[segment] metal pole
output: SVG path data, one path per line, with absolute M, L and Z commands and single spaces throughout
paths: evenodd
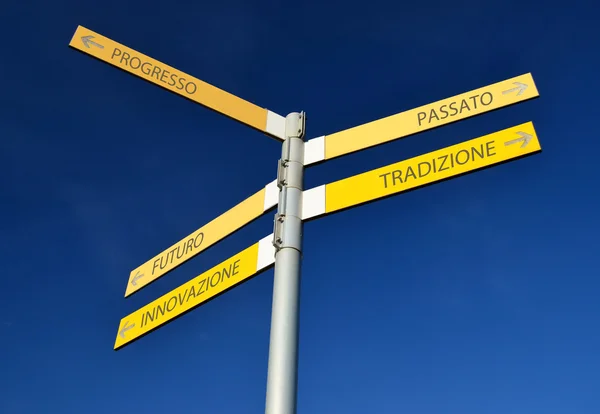
M 268 370 L 265 414 L 296 414 L 298 350 L 300 278 L 303 223 L 301 219 L 302 197 L 304 168 L 303 164 L 304 146 L 303 142 L 305 119 L 304 113 L 290 113 L 286 118 L 286 138 L 282 147 L 282 156 L 279 162 L 277 179 L 280 190 L 278 210 L 275 219 L 273 244 L 276 248 Z

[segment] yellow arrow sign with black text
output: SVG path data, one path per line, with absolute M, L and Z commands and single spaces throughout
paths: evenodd
M 303 209 L 302 218 L 307 219 L 358 205 L 435 182 L 541 151 L 541 147 L 532 122 L 529 122 L 432 152 L 305 191 L 303 197 Z
M 175 244 L 131 271 L 125 293 L 125 298 L 141 289 L 197 255 L 211 246 L 245 226 L 269 210 L 278 203 L 278 188 L 275 180 L 262 189 L 211 221 Z
M 531 74 L 528 73 L 429 104 L 345 130 L 307 141 L 308 154 L 305 154 L 305 166 L 337 157 L 438 127 L 524 101 L 538 97 L 539 94 Z
M 168 322 L 174 318 L 196 307 L 223 292 L 243 282 L 274 263 L 275 250 L 272 243 L 273 233 L 214 267 L 125 317 L 121 321 L 118 328 L 114 348 L 117 349 Z
M 275 113 L 236 96 L 123 45 L 84 27 L 78 26 L 69 45 L 74 48 L 186 98 L 229 117 L 279 140 L 283 140 L 285 136 L 285 118 Z

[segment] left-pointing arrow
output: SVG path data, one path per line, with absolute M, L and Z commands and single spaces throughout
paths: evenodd
M 119 336 L 120 334 L 121 338 L 125 338 L 125 332 L 135 327 L 135 323 L 133 323 L 130 325 L 128 325 L 128 321 L 126 321 L 123 326 L 119 332 Z
M 83 43 L 86 48 L 90 48 L 90 45 L 92 45 L 102 49 L 104 48 L 104 46 L 91 40 L 92 39 L 95 37 L 92 35 L 88 35 L 86 36 L 82 36 L 81 39 Z
M 131 279 L 130 283 L 133 285 L 131 286 L 137 286 L 137 280 L 144 276 L 144 273 L 140 274 L 139 270 L 132 279 Z

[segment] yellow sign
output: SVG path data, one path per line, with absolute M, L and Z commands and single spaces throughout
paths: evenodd
M 273 182 L 194 232 L 135 269 L 131 271 L 126 290 L 125 298 L 187 261 L 206 249 L 254 220 L 278 203 L 278 191 L 275 180 Z
M 308 148 L 314 148 L 315 153 L 304 163 L 307 165 L 336 157 L 401 138 L 470 117 L 478 115 L 530 99 L 538 97 L 539 94 L 531 74 L 528 73 L 423 106 L 316 139 L 308 141 Z
M 119 324 L 114 349 L 119 348 L 139 337 L 155 329 L 181 314 L 194 308 L 215 296 L 240 283 L 264 269 L 273 264 L 275 251 L 272 243 L 273 235 L 271 234 L 239 253 L 170 292 L 123 318 Z
M 79 25 L 69 45 L 70 46 L 173 92 L 265 133 L 270 136 L 281 140 L 285 139 L 285 118 L 229 93 L 114 41 Z
M 429 153 L 367 172 L 306 191 L 303 200 L 303 219 L 305 219 L 340 210 L 438 181 L 537 152 L 542 150 L 533 125 L 529 122 L 523 124 Z

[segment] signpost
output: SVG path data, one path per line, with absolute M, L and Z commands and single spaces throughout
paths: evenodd
M 185 262 L 224 238 L 248 224 L 276 205 L 278 201 L 278 193 L 277 182 L 273 181 L 259 191 L 202 227 L 130 272 L 130 277 L 126 288 L 125 297 L 131 295 Z
M 285 118 L 233 95 L 83 27 L 79 25 L 69 45 L 74 48 L 232 118 L 283 142 L 276 180 L 218 217 L 130 272 L 125 295 L 129 296 L 244 226 L 278 204 L 273 233 L 193 279 L 123 318 L 117 329 L 114 349 L 118 349 L 275 264 L 266 400 L 266 414 L 292 414 L 296 413 L 299 301 L 303 222 L 307 220 L 480 169 L 540 152 L 541 146 L 532 122 L 528 122 L 416 157 L 304 191 L 304 167 L 531 99 L 539 96 L 532 75 L 528 73 L 343 131 L 304 142 L 306 119 L 304 113 L 291 113 Z

